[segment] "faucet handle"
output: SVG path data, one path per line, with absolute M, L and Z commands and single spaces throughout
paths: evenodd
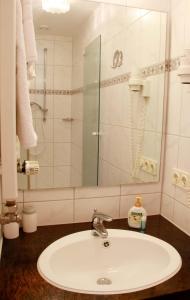
M 113 220 L 112 217 L 101 212 L 98 212 L 96 208 L 95 207 L 94 212 L 92 217 L 92 221 L 94 221 L 94 219 L 97 219 L 97 221 L 104 221 L 111 222 Z

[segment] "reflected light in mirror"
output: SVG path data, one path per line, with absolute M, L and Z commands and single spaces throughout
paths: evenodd
M 65 13 L 69 11 L 70 9 L 70 4 L 69 0 L 42 0 L 42 6 L 43 10 L 47 11 L 45 12 L 56 13 Z

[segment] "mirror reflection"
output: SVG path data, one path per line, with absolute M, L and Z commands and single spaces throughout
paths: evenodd
M 70 10 L 65 13 L 55 14 L 44 11 L 40 0 L 33 0 L 33 8 L 35 29 L 38 53 L 38 63 L 36 67 L 36 78 L 30 83 L 30 93 L 34 124 L 38 137 L 38 146 L 27 151 L 22 150 L 22 159 L 38 160 L 40 164 L 40 173 L 36 176 L 28 176 L 18 175 L 20 188 L 25 189 L 57 188 L 75 186 L 104 186 L 135 183 L 154 182 L 159 180 L 162 132 L 165 71 L 166 67 L 165 56 L 167 13 L 83 0 L 70 0 Z

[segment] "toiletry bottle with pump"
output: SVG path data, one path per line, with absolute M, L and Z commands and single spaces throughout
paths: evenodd
M 131 228 L 141 229 L 144 230 L 146 226 L 146 222 L 147 216 L 146 210 L 142 207 L 142 198 L 139 196 L 136 197 L 135 205 L 129 210 L 128 215 L 128 223 Z

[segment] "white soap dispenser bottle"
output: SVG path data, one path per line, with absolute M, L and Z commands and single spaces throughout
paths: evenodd
M 146 211 L 142 206 L 142 197 L 138 196 L 136 198 L 135 205 L 129 210 L 128 215 L 128 223 L 129 227 L 138 229 L 142 229 L 142 222 L 143 224 L 143 229 L 145 229 L 146 225 L 146 221 L 147 215 Z

